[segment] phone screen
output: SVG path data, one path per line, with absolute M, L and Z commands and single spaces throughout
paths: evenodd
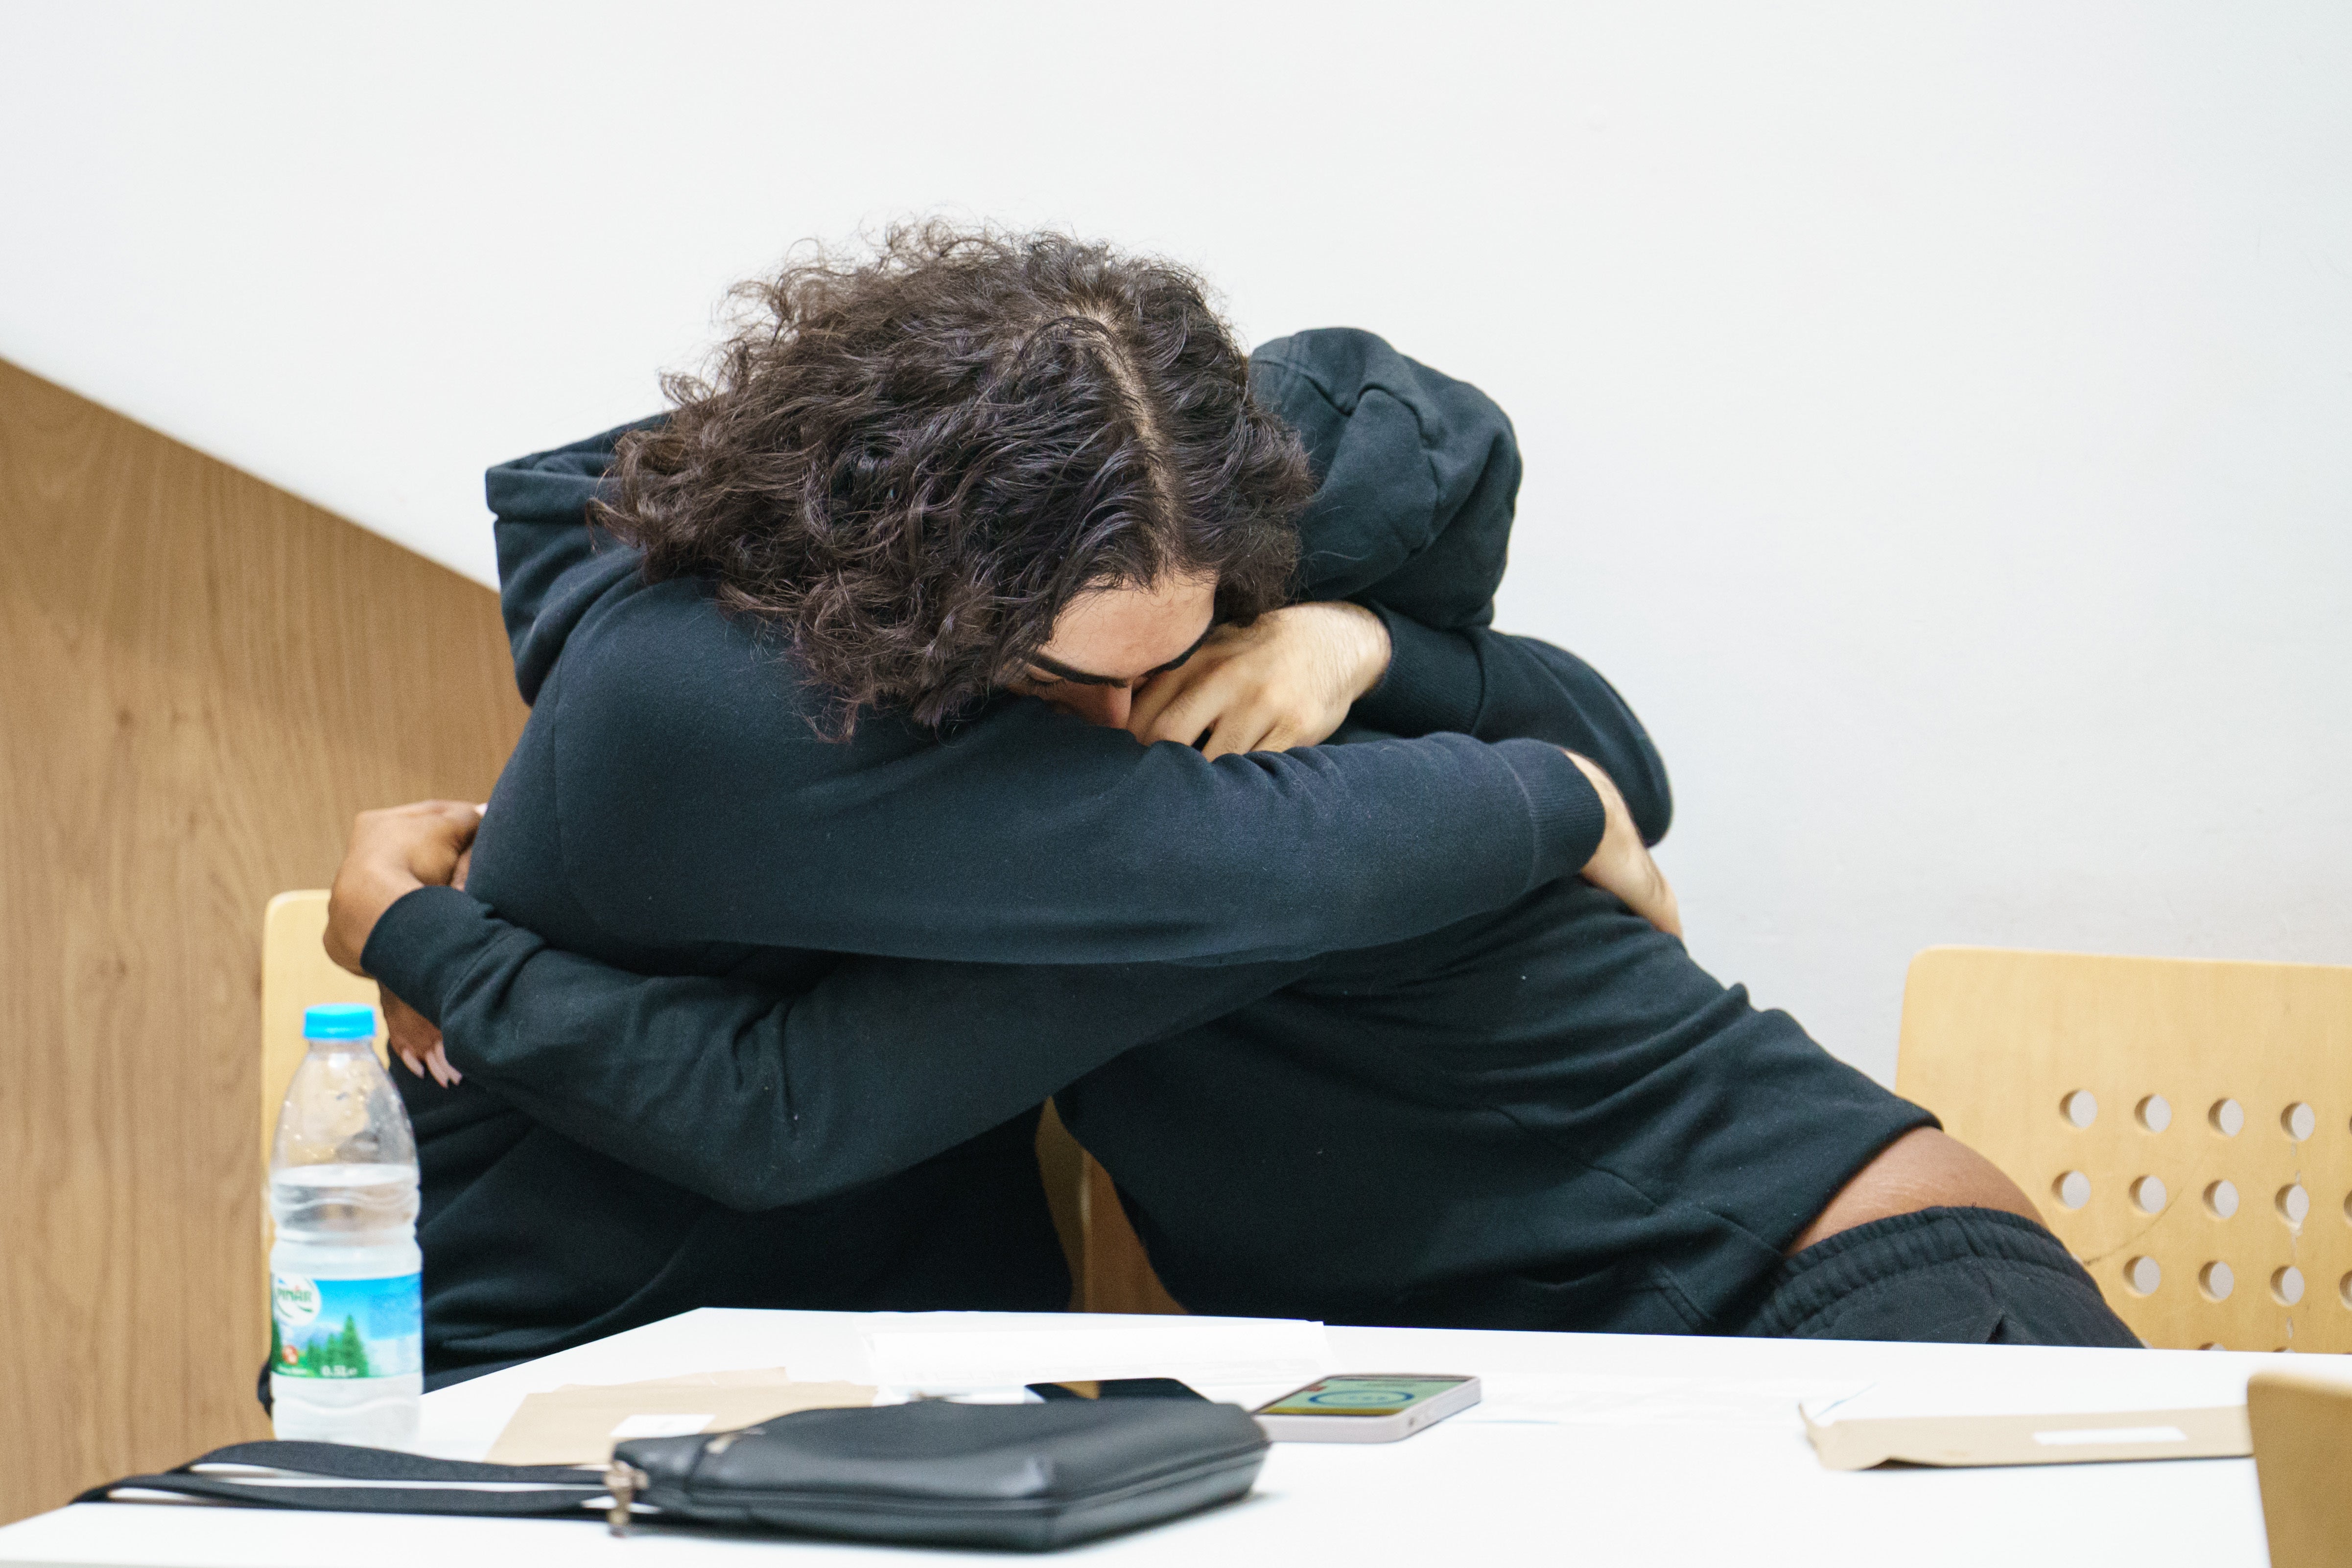
M 1391 1416 L 1415 1404 L 1461 1386 L 1466 1377 L 1408 1377 L 1335 1376 L 1312 1383 L 1259 1409 L 1255 1414 L 1272 1416 Z

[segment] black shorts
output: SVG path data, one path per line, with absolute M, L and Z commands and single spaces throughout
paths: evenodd
M 1682 946 L 1588 883 L 1554 883 L 1505 910 L 1407 942 L 1305 962 L 1272 994 L 1202 1029 L 1131 1051 L 1056 1096 L 1066 1121 L 1111 1172 L 1164 1282 L 1191 1311 L 1380 1324 L 1656 1333 L 1727 1331 L 1753 1311 L 1791 1241 L 1851 1176 L 1895 1137 L 1935 1119 L 1824 1052 L 1786 1013 L 1759 1010 L 1699 969 Z

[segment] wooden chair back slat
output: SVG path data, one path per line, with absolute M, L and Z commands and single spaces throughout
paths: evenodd
M 377 1004 L 375 984 L 342 970 L 328 957 L 321 944 L 327 923 L 329 894 L 325 889 L 280 893 L 266 907 L 263 941 L 261 1009 L 260 1161 L 266 1177 L 277 1115 L 289 1084 L 307 1049 L 301 1031 L 303 1010 L 310 1006 L 340 1003 Z M 380 1012 L 377 1019 L 379 1057 L 384 1056 Z

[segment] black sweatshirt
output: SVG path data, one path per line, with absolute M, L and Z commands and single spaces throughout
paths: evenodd
M 1555 647 L 1488 631 L 1519 472 L 1509 424 L 1491 402 L 1356 331 L 1282 339 L 1252 359 L 1258 394 L 1302 432 L 1322 487 L 1302 527 L 1307 598 L 1354 597 L 1383 614 L 1395 648 L 1389 676 L 1351 713 L 1347 744 L 1207 761 L 1186 747 L 1142 745 L 1009 695 L 942 734 L 870 714 L 846 744 L 818 739 L 789 655 L 751 623 L 720 615 L 699 580 L 652 583 L 584 518 L 619 432 L 491 470 L 505 612 L 531 719 L 492 800 L 467 894 L 427 889 L 395 904 L 368 945 L 367 967 L 444 1028 L 466 1083 L 447 1092 L 401 1075 L 425 1160 L 428 1354 L 436 1365 L 537 1354 L 697 1304 L 1055 1306 L 1066 1290 L 1026 1143 L 1039 1100 L 1129 1048 L 1213 1019 L 1261 994 L 1280 961 L 1408 938 L 1505 905 L 1589 859 L 1601 830 L 1597 800 L 1559 747 L 1595 758 L 1654 840 L 1671 810 L 1663 768 L 1633 716 L 1597 674 Z

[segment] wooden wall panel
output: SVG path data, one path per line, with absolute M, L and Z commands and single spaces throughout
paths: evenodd
M 481 587 L 14 368 L 0 364 L 0 1521 L 58 1504 L 82 1486 L 267 1432 L 252 1388 L 268 1338 L 259 1293 L 259 1173 L 255 1165 L 259 929 L 271 894 L 328 883 L 355 810 L 428 795 L 484 799 L 523 720 L 492 595 Z

